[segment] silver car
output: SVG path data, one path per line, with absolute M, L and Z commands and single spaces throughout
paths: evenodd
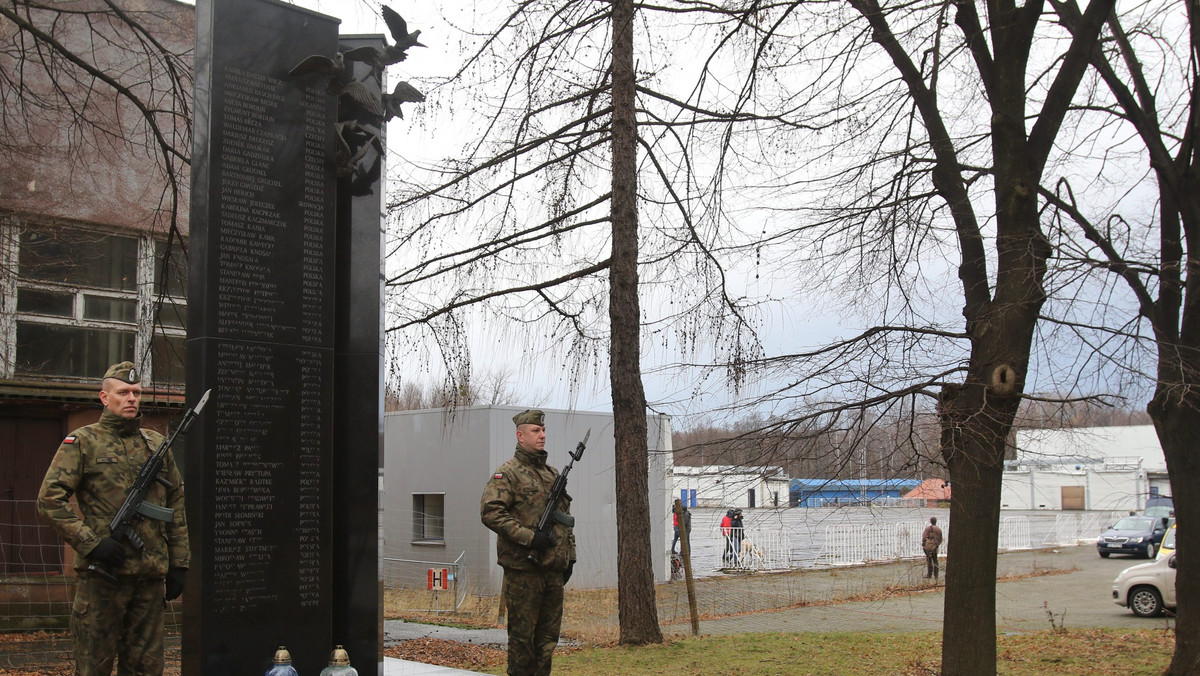
M 1173 610 L 1176 606 L 1176 555 L 1172 555 L 1149 563 L 1132 566 L 1121 572 L 1113 582 L 1112 597 L 1115 604 L 1122 606 L 1128 606 L 1135 615 L 1142 617 L 1154 617 L 1159 615 L 1166 609 Z

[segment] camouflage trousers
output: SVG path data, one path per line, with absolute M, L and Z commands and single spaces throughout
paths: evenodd
M 558 643 L 562 614 L 564 588 L 561 571 L 524 571 L 504 568 L 504 596 L 507 609 L 508 657 L 507 672 L 509 676 L 545 676 L 550 674 L 553 653 Z
M 161 676 L 164 668 L 163 641 L 164 581 L 158 578 L 119 576 L 116 585 L 95 575 L 81 573 L 77 584 L 70 623 L 76 663 L 76 676 L 110 676 L 116 660 L 118 676 Z

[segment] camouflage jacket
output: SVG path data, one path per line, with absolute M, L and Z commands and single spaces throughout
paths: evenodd
M 486 485 L 481 500 L 481 520 L 485 526 L 497 533 L 497 562 L 503 567 L 521 570 L 564 570 L 576 557 L 573 529 L 555 521 L 552 529 L 556 540 L 554 547 L 538 557 L 540 564 L 528 561 L 529 548 L 558 472 L 546 463 L 546 451 L 534 452 L 517 446 L 515 455 L 498 468 Z M 570 509 L 570 497 L 565 495 L 557 510 L 569 515 Z
M 37 507 L 39 513 L 78 554 L 75 561 L 75 570 L 84 570 L 90 562 L 85 557 L 109 531 L 111 520 L 121 506 L 140 469 L 164 438 L 158 432 L 140 429 L 140 418 L 127 420 L 105 409 L 99 422 L 77 429 L 64 439 L 53 458 L 39 492 Z M 134 527 L 146 546 L 140 556 L 124 541 L 127 559 L 123 567 L 112 572 L 122 575 L 164 576 L 169 567 L 189 567 L 190 559 L 184 502 L 183 482 L 172 454 L 168 451 L 161 474 L 175 487 L 169 490 L 157 482 L 148 492 L 147 502 L 174 509 L 174 519 L 171 523 L 145 518 L 138 519 Z M 79 514 L 69 502 L 72 495 L 76 498 Z

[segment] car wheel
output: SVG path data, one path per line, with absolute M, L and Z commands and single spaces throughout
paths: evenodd
M 1101 558 L 1109 558 L 1110 554 L 1110 552 L 1104 551 L 1100 551 L 1099 554 Z
M 1151 559 L 1155 557 L 1156 552 L 1156 548 L 1153 542 L 1152 542 L 1147 545 L 1146 552 L 1146 558 Z
M 1140 617 L 1155 617 L 1162 613 L 1163 605 L 1161 596 L 1156 588 L 1148 586 L 1140 586 L 1130 591 L 1129 599 L 1129 607 L 1134 614 Z

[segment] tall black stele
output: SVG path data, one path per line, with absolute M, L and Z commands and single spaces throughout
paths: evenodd
M 213 388 L 213 399 L 188 439 L 185 472 L 193 561 L 184 601 L 183 670 L 189 676 L 264 674 L 279 643 L 287 646 L 300 673 L 319 673 L 336 643 L 345 644 L 360 673 L 381 673 L 377 504 L 381 414 L 379 338 L 380 200 L 357 222 L 357 205 L 341 205 L 333 162 L 337 105 L 323 77 L 292 78 L 287 73 L 308 56 L 338 53 L 338 20 L 273 0 L 198 0 L 189 265 L 188 392 Z

